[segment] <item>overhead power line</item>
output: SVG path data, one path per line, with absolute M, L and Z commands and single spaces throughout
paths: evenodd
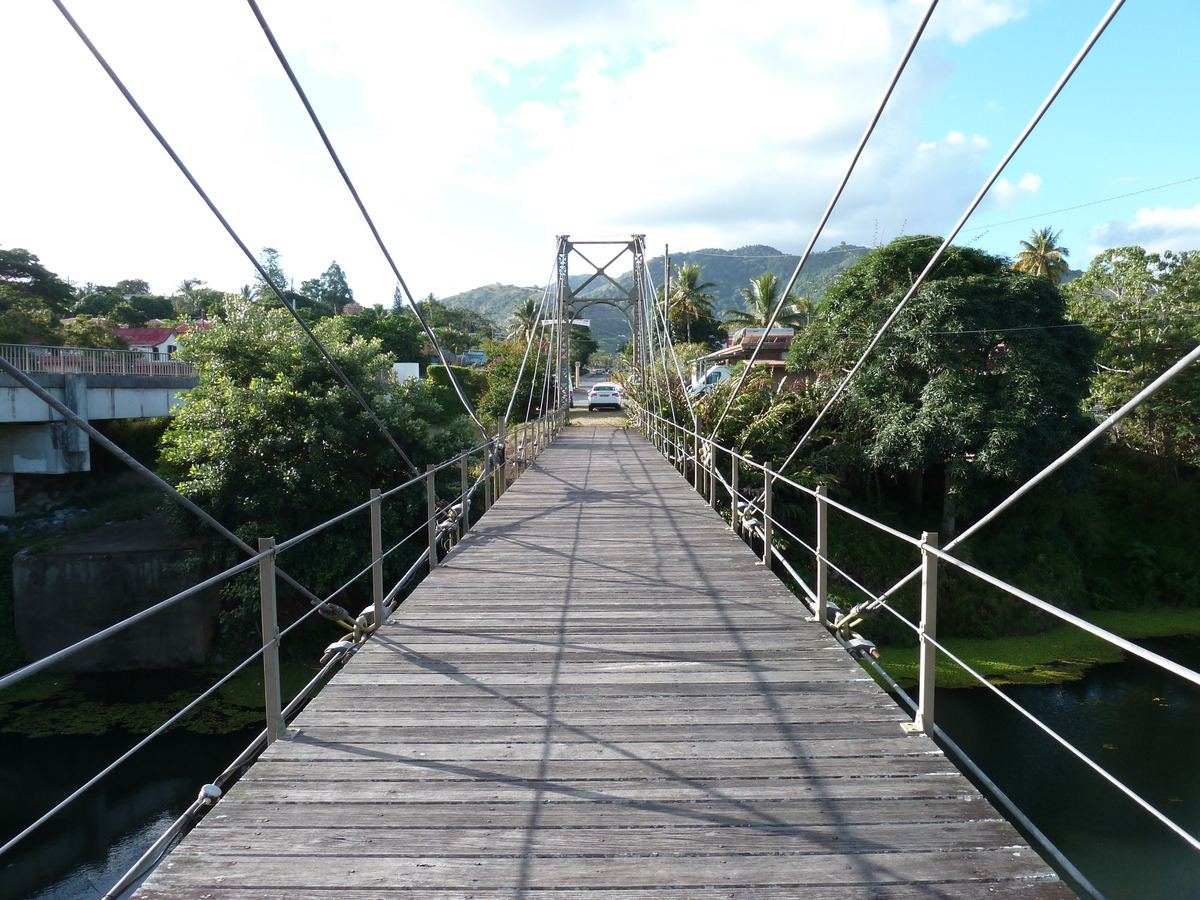
M 361 393 L 284 296 L 281 289 L 233 228 L 119 77 L 64 5 L 61 0 L 52 1 L 136 113 L 170 157 L 231 238 L 246 256 L 264 281 L 268 285 L 323 356 L 337 376 L 342 381 L 379 429 L 384 437 L 413 474 L 421 474 Z
M 979 230 L 988 229 L 1043 218 L 1060 213 L 1071 211 L 1130 197 L 1200 180 L 1200 175 L 1123 194 L 1032 215 L 1010 220 L 978 226 Z

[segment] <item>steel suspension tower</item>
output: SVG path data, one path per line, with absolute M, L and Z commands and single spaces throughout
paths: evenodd
M 639 377 L 645 372 L 648 360 L 645 338 L 648 315 L 648 282 L 645 272 L 645 235 L 635 234 L 626 239 L 605 239 L 572 241 L 569 235 L 558 235 L 556 309 L 555 316 L 556 352 L 556 377 L 562 403 L 569 406 L 571 394 L 561 386 L 568 384 L 570 361 L 570 328 L 580 314 L 592 305 L 608 305 L 622 312 L 630 326 L 634 350 L 633 363 Z M 626 288 L 608 272 L 617 263 L 630 266 L 632 273 L 632 287 Z M 570 266 L 572 254 L 587 265 L 577 277 L 584 278 L 575 287 L 571 287 Z M 598 265 L 591 257 L 608 260 Z

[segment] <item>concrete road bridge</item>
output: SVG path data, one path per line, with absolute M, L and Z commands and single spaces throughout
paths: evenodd
M 0 344 L 0 355 L 85 421 L 96 421 L 167 416 L 181 403 L 184 393 L 199 382 L 193 367 L 167 359 L 155 359 L 141 352 L 87 348 L 46 347 Z M 91 470 L 89 435 L 73 425 L 33 389 L 8 373 L 0 373 L 0 516 L 15 515 L 14 474 L 54 475 Z

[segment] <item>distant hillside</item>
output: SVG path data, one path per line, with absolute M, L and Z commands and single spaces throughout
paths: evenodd
M 702 280 L 717 283 L 710 291 L 715 297 L 714 306 L 719 311 L 731 308 L 744 308 L 737 291 L 748 286 L 750 279 L 768 271 L 778 275 L 787 283 L 799 262 L 800 256 L 787 254 L 767 245 L 753 245 L 731 250 L 709 248 L 696 251 L 671 253 L 672 272 L 683 264 L 698 264 L 701 268 Z M 820 295 L 837 274 L 868 252 L 868 247 L 844 244 L 811 254 L 794 290 L 797 295 Z M 661 255 L 648 261 L 651 275 L 657 285 L 662 281 L 663 259 Z
M 731 250 L 711 248 L 671 254 L 672 273 L 677 266 L 693 263 L 701 267 L 702 281 L 713 281 L 714 308 L 718 311 L 744 307 L 738 294 L 739 289 L 749 286 L 750 279 L 770 270 L 785 280 L 789 279 L 799 261 L 799 256 L 785 254 L 771 246 L 753 245 Z M 530 297 L 540 301 L 543 289 L 539 287 L 520 287 L 496 283 L 484 286 L 447 298 L 443 302 L 476 310 L 490 317 L 504 328 L 513 309 Z M 794 291 L 799 295 L 820 295 L 837 274 L 867 252 L 869 247 L 842 244 L 826 251 L 812 253 Z M 593 330 L 603 349 L 613 352 L 630 332 L 623 316 L 615 308 L 597 305 L 589 308 L 585 314 L 593 320 Z M 663 259 L 662 255 L 649 259 L 648 265 L 654 285 L 659 285 L 663 277 Z M 586 294 L 593 296 L 611 295 L 611 289 L 599 284 Z M 632 273 L 627 272 L 616 279 L 627 289 L 632 286 Z M 581 271 L 571 276 L 572 284 L 580 284 L 585 277 Z M 583 267 L 583 263 L 573 260 L 576 266 Z
M 456 306 L 474 310 L 487 316 L 494 321 L 502 328 L 506 328 L 510 312 L 531 297 L 540 302 L 543 290 L 541 287 L 525 287 L 495 283 L 489 285 L 481 286 L 447 298 L 440 298 L 440 302 L 450 306 Z

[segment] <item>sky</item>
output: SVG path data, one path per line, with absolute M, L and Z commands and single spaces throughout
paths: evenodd
M 586 238 L 645 234 L 650 254 L 765 244 L 793 254 L 806 247 L 929 0 L 573 0 L 440 0 L 430 3 L 371 0 L 258 0 L 413 294 L 447 296 L 484 284 L 545 285 L 552 275 L 557 235 Z M 142 278 L 163 294 L 191 277 L 228 292 L 253 281 L 252 266 L 201 201 L 49 0 L 6 0 L 0 4 L 0 83 L 6 85 L 5 135 L 0 142 L 0 249 L 28 248 L 51 270 L 79 285 Z M 395 282 L 245 0 L 63 0 L 252 252 L 271 245 L 296 286 L 338 261 L 360 303 L 391 303 Z M 1106 248 L 1135 243 L 1157 251 L 1200 249 L 1200 123 L 1192 110 L 1199 72 L 1200 5 L 1192 0 L 1129 0 L 961 233 L 958 242 L 1011 256 L 1033 228 L 1053 227 L 1077 269 Z M 874 246 L 906 234 L 948 234 L 1105 14 L 1111 0 L 941 0 L 839 204 L 815 246 L 819 251 L 842 242 Z

